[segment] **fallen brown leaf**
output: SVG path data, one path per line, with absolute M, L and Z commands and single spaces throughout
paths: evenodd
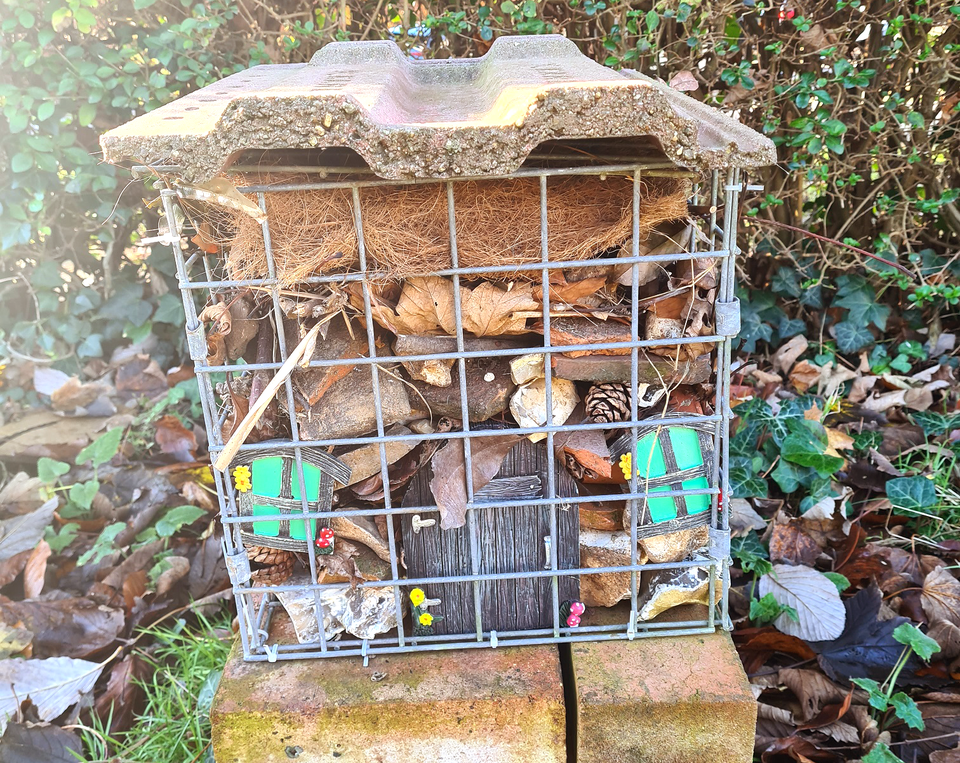
M 155 438 L 162 452 L 173 455 L 179 461 L 184 462 L 197 460 L 195 452 L 198 446 L 195 435 L 183 425 L 180 419 L 176 416 L 167 414 L 160 418 L 155 425 Z
M 113 734 L 130 728 L 134 718 L 141 708 L 144 692 L 141 682 L 149 676 L 150 670 L 149 664 L 134 652 L 113 664 L 105 690 L 97 697 L 95 706 L 97 715 L 102 719 L 110 717 L 110 733 Z
M 805 532 L 802 521 L 794 519 L 785 524 L 773 524 L 769 547 L 771 563 L 777 563 L 784 562 L 788 564 L 812 566 L 820 554 L 820 548 L 814 539 Z
M 434 454 L 432 461 L 433 477 L 430 482 L 430 488 L 439 509 L 442 529 L 450 529 L 463 526 L 466 520 L 467 496 L 463 439 L 450 440 Z M 518 435 L 498 435 L 474 439 L 471 443 L 472 477 L 474 492 L 480 490 L 497 474 L 506 455 L 522 438 Z
M 47 562 L 53 551 L 45 540 L 41 540 L 31 553 L 25 565 L 23 579 L 24 599 L 32 599 L 38 597 L 43 591 Z
M 100 605 L 89 599 L 68 597 L 48 600 L 31 600 L 20 602 L 0 599 L 0 619 L 8 625 L 21 625 L 34 633 L 33 656 L 40 658 L 62 656 L 77 658 L 86 657 L 112 644 L 125 626 L 123 611 Z
M 944 567 L 938 567 L 924 577 L 921 595 L 922 606 L 930 622 L 941 620 L 949 622 L 956 626 L 960 626 L 960 582 Z

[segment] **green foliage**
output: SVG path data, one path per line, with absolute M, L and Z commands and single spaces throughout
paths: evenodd
M 850 580 L 840 573 L 832 572 L 827 571 L 822 574 L 834 583 L 837 588 L 839 593 L 842 593 L 852 586 Z
M 163 538 L 171 537 L 183 526 L 191 524 L 199 519 L 207 513 L 203 509 L 190 505 L 182 505 L 168 510 L 160 520 L 155 524 L 156 533 Z
M 882 742 L 876 742 L 870 751 L 862 759 L 862 763 L 903 763 L 902 759 L 896 756 L 887 745 Z
M 755 531 L 750 531 L 746 535 L 737 537 L 731 539 L 731 556 L 740 563 L 741 568 L 744 572 L 751 573 L 758 577 L 773 572 L 773 567 L 769 560 L 769 553 L 763 545 Z
M 119 534 L 126 528 L 126 523 L 122 522 L 119 522 L 108 525 L 103 529 L 92 547 L 78 558 L 77 563 L 79 567 L 91 562 L 96 563 L 115 551 L 114 541 Z
M 771 592 L 758 599 L 752 599 L 750 603 L 749 616 L 754 625 L 759 626 L 770 624 L 783 614 L 796 622 L 800 620 L 795 608 L 780 604 Z
M 108 462 L 117 454 L 124 431 L 121 426 L 110 430 L 100 436 L 89 445 L 83 448 L 77 455 L 75 463 L 79 465 L 90 463 L 94 469 Z
M 807 420 L 804 414 L 817 403 L 810 395 L 782 402 L 780 410 L 775 414 L 769 404 L 757 397 L 732 409 L 739 420 L 731 440 L 731 462 L 730 481 L 733 497 L 768 496 L 770 478 L 784 494 L 801 493 L 800 508 L 805 510 L 824 497 L 835 494 L 830 479 L 842 466 L 842 459 L 827 453 L 828 441 L 825 429 L 819 422 Z
M 904 722 L 909 727 L 916 730 L 924 730 L 923 717 L 915 701 L 904 692 L 894 692 L 896 680 L 912 655 L 916 655 L 925 661 L 929 661 L 933 654 L 941 650 L 937 642 L 924 634 L 915 626 L 909 623 L 903 623 L 895 628 L 892 635 L 895 640 L 906 645 L 903 652 L 886 680 L 881 684 L 872 679 L 860 678 L 851 679 L 853 684 L 867 692 L 869 706 L 879 713 L 880 724 L 883 729 L 885 717 L 890 714 Z M 876 760 L 883 761 L 887 760 L 882 750 Z
M 921 511 L 935 505 L 937 501 L 936 491 L 933 481 L 922 476 L 913 476 L 890 479 L 886 484 L 887 496 L 896 510 Z
M 143 761 L 151 763 L 182 763 L 186 761 L 212 761 L 210 750 L 210 710 L 232 639 L 222 637 L 221 632 L 229 632 L 229 617 L 211 622 L 200 616 L 198 625 L 189 626 L 182 618 L 172 627 L 154 627 L 143 632 L 157 647 L 141 653 L 141 658 L 148 661 L 149 675 L 142 683 L 145 706 L 131 729 L 114 735 L 109 734 L 110 719 L 93 715 L 93 730 L 81 730 L 86 754 L 84 760 L 108 760 Z

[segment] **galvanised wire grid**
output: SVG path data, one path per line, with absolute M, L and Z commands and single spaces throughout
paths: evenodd
M 541 262 L 529 264 L 463 268 L 458 266 L 454 192 L 458 180 L 387 181 L 356 174 L 337 179 L 242 187 L 242 193 L 254 194 L 266 216 L 266 194 L 284 191 L 350 189 L 360 265 L 351 272 L 309 277 L 305 284 L 359 283 L 362 287 L 368 357 L 310 363 L 312 368 L 348 364 L 369 367 L 376 403 L 376 435 L 312 441 L 299 439 L 293 385 L 288 376 L 283 388 L 293 438 L 243 445 L 239 453 L 293 452 L 306 535 L 306 558 L 311 582 L 319 578 L 312 520 L 355 517 L 436 516 L 436 505 L 397 506 L 386 488 L 381 506 L 310 511 L 303 466 L 311 451 L 336 445 L 379 444 L 382 483 L 389 486 L 388 442 L 463 439 L 468 504 L 466 529 L 470 537 L 470 567 L 453 576 L 405 578 L 393 521 L 386 521 L 391 578 L 358 583 L 362 587 L 392 587 L 399 629 L 367 640 L 345 634 L 333 640 L 325 636 L 323 591 L 350 587 L 350 583 L 309 583 L 315 606 L 318 637 L 311 643 L 282 643 L 271 639 L 271 622 L 280 607 L 275 593 L 304 590 L 304 585 L 254 585 L 241 532 L 253 519 L 240 514 L 236 492 L 227 473 L 214 472 L 224 530 L 224 549 L 237 603 L 245 659 L 255 661 L 353 655 L 364 656 L 402 652 L 621 639 L 711 632 L 718 626 L 730 628 L 728 613 L 729 512 L 718 510 L 718 495 L 728 496 L 731 340 L 739 331 L 739 313 L 735 293 L 736 234 L 741 186 L 740 169 L 709 173 L 694 189 L 695 200 L 709 204 L 710 213 L 696 220 L 711 248 L 697 252 L 697 235 L 685 254 L 640 255 L 639 215 L 643 178 L 694 175 L 668 162 L 624 163 L 556 168 L 524 168 L 512 174 L 482 178 L 488 180 L 522 177 L 539 179 L 541 219 Z M 578 498 L 557 494 L 554 438 L 561 432 L 596 429 L 629 432 L 636 443 L 639 428 L 667 424 L 709 427 L 714 448 L 708 488 L 658 491 L 656 497 L 711 495 L 708 557 L 677 562 L 640 564 L 637 541 L 640 504 L 648 495 L 634 468 L 626 491 L 589 496 L 592 503 L 629 501 L 631 557 L 629 566 L 561 568 L 558 564 L 558 511 L 578 511 Z M 435 274 L 452 278 L 456 324 L 456 352 L 413 355 L 378 354 L 369 286 L 379 274 L 366 253 L 360 200 L 367 187 L 445 182 L 452 266 Z M 509 430 L 519 435 L 545 433 L 547 467 L 544 497 L 490 503 L 476 502 L 471 467 L 471 444 L 503 431 L 471 428 L 467 407 L 467 358 L 520 356 L 531 352 L 545 355 L 547 425 Z M 610 175 L 616 173 L 633 177 L 633 223 L 630 257 L 563 261 L 550 260 L 547 204 L 551 178 L 575 175 Z M 271 245 L 270 219 L 262 223 L 268 277 L 245 280 L 228 279 L 218 256 L 200 252 L 187 257 L 176 242 L 172 245 L 183 299 L 190 352 L 195 363 L 212 461 L 223 448 L 221 428 L 228 414 L 213 390 L 215 377 L 246 371 L 279 369 L 291 350 L 282 331 L 278 331 L 279 362 L 208 366 L 204 326 L 198 318 L 197 302 L 221 293 L 254 287 L 269 293 L 276 326 L 283 326 L 280 291 Z M 551 346 L 550 272 L 599 265 L 630 265 L 632 272 L 630 323 L 633 341 Z M 520 271 L 538 272 L 543 290 L 543 346 L 474 351 L 465 350 L 459 287 L 461 278 Z M 639 340 L 639 268 L 641 263 L 691 260 L 716 257 L 719 272 L 713 336 Z M 630 418 L 620 423 L 553 424 L 551 355 L 562 352 L 627 348 L 632 362 Z M 386 434 L 379 392 L 384 364 L 452 358 L 458 366 L 463 430 L 404 436 Z M 695 343 L 715 344 L 715 414 L 638 418 L 638 362 L 640 349 Z M 550 538 L 545 569 L 519 573 L 482 573 L 477 535 L 478 511 L 519 506 L 548 506 Z M 642 622 L 637 617 L 641 573 L 666 569 L 679 570 L 704 567 L 709 573 L 708 601 L 714 601 L 720 586 L 719 605 L 708 607 L 705 619 L 676 622 Z M 480 604 L 481 583 L 522 577 L 550 579 L 553 606 L 552 627 L 498 632 L 484 625 Z M 609 624 L 583 623 L 574 629 L 561 622 L 560 580 L 564 577 L 616 573 L 630 573 L 630 613 L 625 621 Z M 409 619 L 404 623 L 404 595 L 411 587 L 442 583 L 468 584 L 474 589 L 475 627 L 471 633 L 414 635 Z M 169 231 L 177 231 L 178 197 L 174 186 L 160 191 Z M 289 520 L 290 514 L 257 515 L 257 522 Z M 724 209 L 722 227 L 718 226 L 718 208 Z M 282 168 L 316 172 L 319 168 Z

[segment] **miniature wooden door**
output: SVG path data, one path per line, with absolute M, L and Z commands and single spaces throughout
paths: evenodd
M 545 445 L 522 440 L 505 458 L 498 475 L 475 495 L 475 503 L 491 505 L 469 511 L 474 516 L 463 528 L 440 530 L 439 522 L 427 527 L 410 515 L 403 515 L 402 533 L 408 577 L 423 578 L 472 574 L 471 528 L 479 551 L 479 574 L 516 573 L 508 579 L 478 582 L 483 631 L 511 631 L 553 627 L 552 577 L 533 577 L 523 574 L 550 569 L 550 513 L 556 513 L 558 568 L 575 570 L 579 565 L 579 518 L 577 506 L 561 499 L 577 495 L 576 483 L 558 463 L 555 474 L 558 501 L 553 505 L 528 505 L 516 507 L 497 507 L 497 502 L 544 498 L 547 491 L 547 455 Z M 434 621 L 433 632 L 439 634 L 473 633 L 476 629 L 474 582 L 429 584 L 422 586 L 428 598 L 441 600 L 429 612 L 444 619 Z M 435 503 L 428 484 L 433 475 L 424 468 L 411 483 L 404 498 L 403 506 L 428 506 Z M 559 576 L 559 602 L 579 599 L 579 577 L 574 575 Z

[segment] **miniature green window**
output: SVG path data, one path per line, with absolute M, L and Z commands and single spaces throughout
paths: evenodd
M 232 471 L 234 486 L 238 492 L 238 508 L 241 516 L 261 517 L 302 514 L 301 487 L 296 468 L 296 459 L 293 453 L 257 449 L 245 453 L 235 461 Z M 301 456 L 304 488 L 310 511 L 326 511 L 332 504 L 334 482 L 344 483 L 349 480 L 350 469 L 337 459 L 324 452 L 303 449 Z M 304 550 L 308 539 L 307 520 L 285 519 L 270 519 L 241 525 L 241 538 L 247 543 L 291 550 Z M 311 519 L 309 537 L 316 537 L 317 519 Z
M 635 466 L 638 482 L 638 491 L 652 494 L 682 490 L 706 489 L 710 487 L 708 475 L 712 462 L 712 433 L 708 425 L 660 425 L 640 428 L 634 449 L 635 461 L 631 458 L 630 435 L 623 435 L 614 446 L 613 452 L 620 455 L 620 465 L 625 478 L 630 478 L 631 461 Z M 709 523 L 711 498 L 709 494 L 679 496 L 649 497 L 641 505 L 640 535 L 659 534 Z

